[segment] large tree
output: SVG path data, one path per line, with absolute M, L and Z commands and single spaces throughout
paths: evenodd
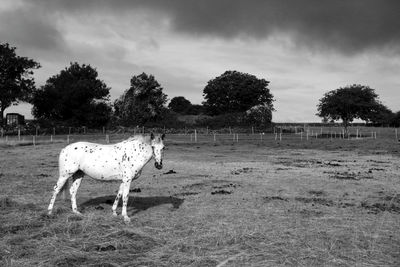
M 318 106 L 317 104 L 318 111 L 317 115 L 326 120 L 336 121 L 337 120 L 342 120 L 346 133 L 348 125 L 355 119 L 361 119 L 365 121 L 371 121 L 381 112 L 386 109 L 379 100 L 375 90 L 363 85 L 354 84 L 352 85 L 327 92 L 320 100 Z
M 183 96 L 179 96 L 177 97 L 173 97 L 168 105 L 168 108 L 177 113 L 182 114 L 186 114 L 192 105 L 191 102 L 184 97 Z
M 167 101 L 167 95 L 163 93 L 163 89 L 154 77 L 153 75 L 148 75 L 145 73 L 139 74 L 141 75 L 131 77 L 130 88 L 124 92 L 124 94 L 114 102 L 115 115 L 118 119 L 120 123 L 126 126 L 142 125 L 148 122 L 153 122 L 158 120 L 164 116 L 166 112 L 165 105 Z
M 108 103 L 110 89 L 103 81 L 99 79 L 97 71 L 89 65 L 80 65 L 75 62 L 63 70 L 58 74 L 51 77 L 47 80 L 45 85 L 35 92 L 32 103 L 33 105 L 33 114 L 36 119 L 77 126 L 83 126 L 97 127 L 105 125 L 109 120 L 111 113 L 111 107 Z
M 204 106 L 208 115 L 218 115 L 228 113 L 232 113 L 245 112 L 254 106 L 263 105 L 269 106 L 272 111 L 273 109 L 273 96 L 268 88 L 269 82 L 264 79 L 258 79 L 256 76 L 236 71 L 226 71 L 225 73 L 209 81 L 203 91 L 203 95 L 205 99 Z
M 13 104 L 17 104 L 21 101 L 29 101 L 35 89 L 35 83 L 32 76 L 33 72 L 32 70 L 40 67 L 39 63 L 38 63 L 33 60 L 26 57 L 20 57 L 15 53 L 16 47 L 11 47 L 8 43 L 0 44 L 0 126 L 3 126 L 4 110 Z

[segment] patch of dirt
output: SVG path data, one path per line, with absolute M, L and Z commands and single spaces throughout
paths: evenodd
M 336 205 L 335 202 L 329 199 L 317 197 L 313 197 L 309 198 L 305 197 L 295 197 L 294 200 L 297 201 L 304 203 L 309 203 L 321 205 L 326 206 L 334 206 Z
M 305 209 L 303 209 L 299 212 L 301 216 L 306 218 L 311 217 L 319 217 L 324 215 L 325 214 L 321 211 L 311 210 Z
M 222 195 L 228 194 L 232 194 L 233 192 L 232 191 L 222 190 L 219 190 L 211 192 L 212 195 L 219 194 L 224 194 Z
M 245 167 L 243 168 L 231 171 L 231 174 L 235 175 L 239 175 L 243 173 L 251 173 L 253 170 L 253 168 Z
M 311 195 L 320 196 L 326 195 L 326 193 L 324 191 L 320 190 L 311 190 L 307 192 Z
M 288 199 L 286 198 L 284 198 L 280 196 L 270 196 L 266 197 L 263 197 L 264 201 L 267 202 L 273 201 L 275 200 L 284 201 L 288 201 Z
M 239 185 L 232 183 L 228 184 L 224 184 L 219 186 L 214 186 L 211 188 L 216 189 L 232 188 L 236 188 L 238 185 L 239 187 Z
M 393 213 L 400 213 L 400 194 L 396 194 L 392 195 L 386 195 L 379 197 L 370 197 L 365 200 L 361 202 L 360 207 L 368 210 L 370 212 L 368 213 L 376 214 L 378 213 L 387 211 Z
M 130 189 L 129 193 L 130 192 L 140 193 L 141 191 L 141 189 L 139 188 L 132 188 L 134 189 Z
M 364 174 L 360 172 L 357 172 L 345 171 L 343 172 L 333 172 L 335 173 L 329 172 L 323 172 L 326 173 L 330 173 L 329 178 L 337 179 L 342 180 L 355 180 L 368 179 L 372 179 L 374 178 L 370 175 L 366 173 Z

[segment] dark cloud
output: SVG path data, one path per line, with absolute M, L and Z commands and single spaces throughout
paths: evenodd
M 225 38 L 232 38 L 241 37 L 246 38 L 265 39 L 276 33 L 286 34 L 292 37 L 293 43 L 314 49 L 333 49 L 348 53 L 360 52 L 366 49 L 397 48 L 400 42 L 400 20 L 398 16 L 400 12 L 400 1 L 396 0 L 258 0 L 243 0 L 239 1 L 227 0 L 136 0 L 116 0 L 112 1 L 100 0 L 88 0 L 84 1 L 76 0 L 63 1 L 59 0 L 36 0 L 45 8 L 68 12 L 83 12 L 88 13 L 103 10 L 107 12 L 113 12 L 117 16 L 122 14 L 126 15 L 135 10 L 148 11 L 154 11 L 169 17 L 174 31 L 196 36 L 209 36 Z
M 4 11 L 0 13 L 0 34 L 2 42 L 12 42 L 9 44 L 28 49 L 34 49 L 48 51 L 57 49 L 63 46 L 64 41 L 61 33 L 57 29 L 49 16 L 43 16 L 28 9 L 16 9 L 14 10 Z

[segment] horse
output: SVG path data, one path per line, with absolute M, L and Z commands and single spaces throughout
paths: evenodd
M 113 216 L 118 216 L 116 211 L 121 195 L 123 200 L 122 210 L 121 214 L 127 224 L 131 221 L 127 214 L 127 208 L 128 198 L 131 181 L 138 179 L 144 166 L 154 157 L 156 169 L 162 169 L 162 164 L 164 145 L 163 141 L 166 134 L 155 136 L 152 132 L 150 136 L 136 135 L 118 143 L 105 145 L 101 144 L 86 142 L 78 142 L 70 144 L 61 150 L 59 157 L 59 179 L 54 187 L 54 191 L 48 207 L 48 214 L 51 215 L 56 197 L 59 192 L 65 189 L 68 179 L 72 178 L 73 182 L 70 188 L 72 211 L 77 214 L 81 214 L 77 208 L 76 197 L 77 191 L 84 175 L 86 175 L 97 180 L 105 181 L 118 180 L 122 181 L 119 188 L 118 193 L 112 207 Z

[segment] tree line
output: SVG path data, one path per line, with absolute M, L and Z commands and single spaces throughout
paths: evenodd
M 152 74 L 142 73 L 131 77 L 129 86 L 119 98 L 112 102 L 110 98 L 110 88 L 98 76 L 97 70 L 90 65 L 74 63 L 47 79 L 44 85 L 37 87 L 32 76 L 34 70 L 41 67 L 39 63 L 26 57 L 21 57 L 16 54 L 16 48 L 11 46 L 7 43 L 2 43 L 0 49 L 0 125 L 4 125 L 4 113 L 5 109 L 22 101 L 33 104 L 32 113 L 37 124 L 46 127 L 60 125 L 98 127 L 109 125 L 135 126 L 140 125 L 177 127 L 183 126 L 178 117 L 185 115 L 205 115 L 198 123 L 213 127 L 249 125 L 266 126 L 272 122 L 272 115 L 274 98 L 268 87 L 270 82 L 250 74 L 230 70 L 209 81 L 203 90 L 204 102 L 200 105 L 194 105 L 182 95 L 171 98 L 167 106 L 168 96 L 163 92 L 163 88 Z M 394 113 L 381 103 L 375 90 L 363 85 L 352 85 L 327 92 L 321 99 L 317 107 L 318 114 L 324 122 L 342 120 L 345 127 L 355 119 L 359 118 L 373 124 L 400 125 L 400 112 Z

